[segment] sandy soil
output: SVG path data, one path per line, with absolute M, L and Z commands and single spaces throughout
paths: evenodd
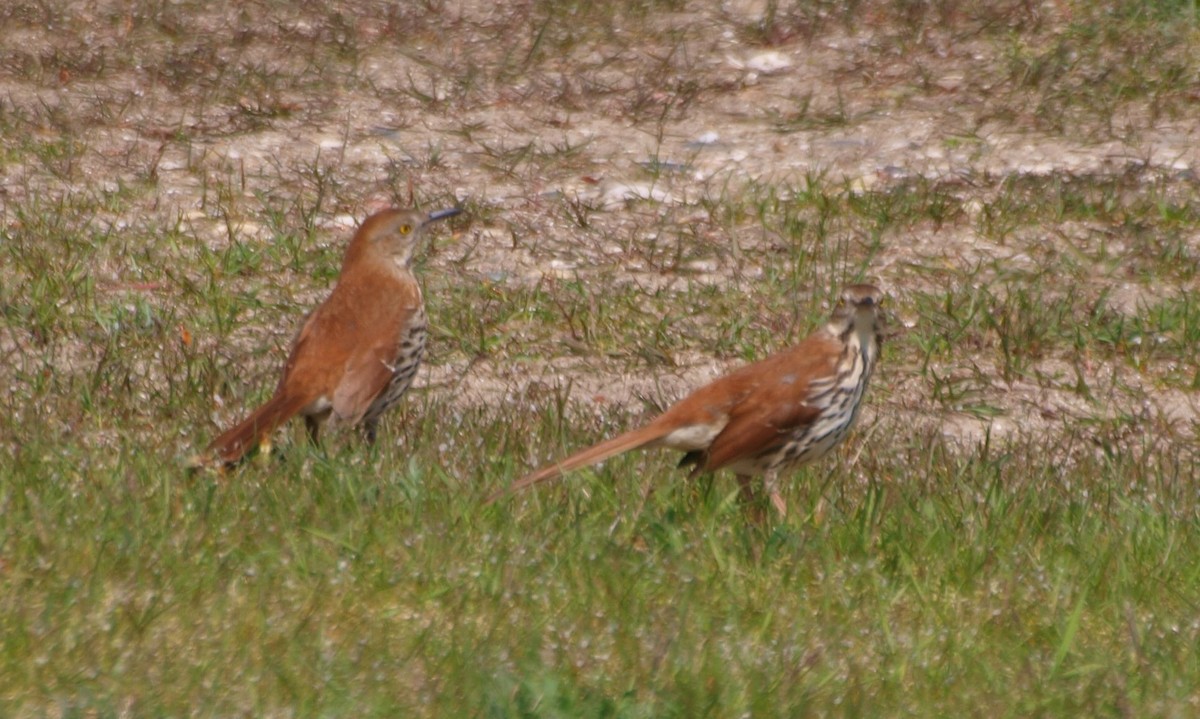
M 1139 174 L 1147 182 L 1191 182 L 1200 163 L 1200 124 L 1156 116 L 1144 104 L 1128 103 L 1103 116 L 1072 110 L 1057 123 L 1034 94 L 1013 86 L 1005 44 L 954 22 L 901 29 L 827 22 L 809 37 L 798 20 L 792 37 L 753 38 L 765 2 L 687 3 L 643 17 L 618 10 L 571 41 L 571 17 L 556 18 L 538 41 L 537 3 L 433 2 L 390 9 L 383 3 L 345 3 L 329 9 L 146 4 L 96 0 L 66 3 L 57 12 L 20 4 L 1 33 L 0 109 L 31 136 L 4 138 L 11 157 L 21 142 L 73 141 L 83 149 L 65 165 L 0 163 L 0 218 L 12 227 L 22 206 L 71 193 L 102 193 L 154 181 L 133 212 L 98 213 L 92 221 L 122 228 L 176 225 L 213 246 L 272 237 L 261 208 L 314 194 L 309 168 L 325 173 L 331 195 L 316 220 L 324 241 L 335 247 L 364 213 L 409 191 L 428 202 L 459 200 L 481 209 L 455 245 L 437 250 L 425 273 L 453 273 L 463 281 L 529 286 L 550 278 L 610 278 L 616 266 L 629 282 L 670 291 L 690 283 L 727 284 L 752 294 L 775 231 L 748 218 L 722 222 L 710 208 L 750 188 L 774 187 L 785 195 L 815 176 L 862 192 L 919 180 L 960 185 L 968 214 L 1013 176 Z M 867 424 L 884 414 L 890 426 L 930 425 L 966 442 L 1060 426 L 1073 418 L 1130 414 L 1190 431 L 1198 417 L 1195 394 L 1155 387 L 1155 375 L 1095 361 L 1084 369 L 1097 387 L 1120 374 L 1119 390 L 1089 400 L 1070 390 L 1077 367 L 1048 356 L 1036 370 L 1045 380 L 1004 381 L 968 355 L 938 373 L 979 375 L 978 393 L 1003 411 L 996 417 L 930 410 L 930 380 L 895 358 L 882 368 Z M 639 411 L 645 400 L 664 402 L 736 364 L 698 351 L 671 357 L 675 365 L 631 373 L 628 364 L 561 351 L 559 356 L 515 365 L 503 358 L 467 358 L 434 350 L 420 381 L 433 388 L 452 387 L 462 402 L 524 401 L 533 412 L 543 388 L 570 385 L 581 412 Z M 880 251 L 871 272 L 891 295 L 899 329 L 911 329 L 921 321 L 905 298 L 983 262 L 1027 269 L 1040 263 L 1039 244 L 1091 239 L 1106 228 L 1077 223 L 1019 233 L 1003 245 L 981 237 L 970 215 L 941 227 L 921 227 Z M 724 250 L 690 261 L 687 274 L 663 274 L 626 249 L 684 226 Z M 1195 289 L 1100 273 L 1094 287 L 1117 311 L 1135 315 L 1157 297 Z M 1025 50 L 1032 54 L 1070 20 L 1046 2 L 1006 21 L 1040 24 Z M 115 252 L 94 268 L 98 281 L 116 286 L 137 280 L 127 260 Z M 233 191 L 233 215 L 216 211 L 211 197 L 218 186 Z M 324 291 L 319 283 L 294 290 L 297 304 L 314 302 Z M 290 327 L 262 330 L 285 343 Z M 262 351 L 263 332 L 244 338 Z M 912 267 L 944 267 L 946 273 L 914 272 Z

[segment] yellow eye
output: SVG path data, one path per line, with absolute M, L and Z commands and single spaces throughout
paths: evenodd
M 404 224 L 399 227 L 400 234 L 405 235 L 409 234 L 412 230 L 412 226 L 408 224 Z

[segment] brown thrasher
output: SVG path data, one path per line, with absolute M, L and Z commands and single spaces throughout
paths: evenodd
M 462 210 L 455 208 L 424 214 L 413 210 L 387 209 L 365 219 L 348 246 L 336 286 L 326 300 L 309 315 L 295 339 L 274 395 L 242 422 L 214 439 L 198 464 L 232 465 L 267 441 L 274 430 L 298 413 L 304 416 L 310 438 L 316 443 L 322 425 L 332 418 L 338 424 L 362 426 L 368 442 L 374 442 L 380 416 L 400 399 L 412 383 L 426 345 L 426 317 L 419 285 L 410 267 L 429 223 L 459 214 Z
M 862 398 L 880 352 L 882 326 L 877 310 L 883 294 L 873 285 L 859 284 L 846 288 L 828 324 L 790 349 L 741 368 L 698 389 L 645 426 L 600 443 L 532 473 L 488 498 L 489 503 L 509 492 L 561 476 L 565 472 L 592 465 L 629 450 L 651 447 L 666 447 L 686 452 L 679 465 L 695 465 L 691 475 L 724 469 L 735 471 L 744 503 L 756 499 L 751 477 L 763 474 L 766 493 L 781 516 L 788 510 L 777 488 L 778 473 L 822 458 L 846 436 L 858 416 Z

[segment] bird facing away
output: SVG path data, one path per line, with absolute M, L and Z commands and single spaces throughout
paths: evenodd
M 390 209 L 373 214 L 362 223 L 346 250 L 336 286 L 324 302 L 309 315 L 297 335 L 273 396 L 241 422 L 212 441 L 199 463 L 226 466 L 239 462 L 248 452 L 269 443 L 272 433 L 294 415 L 303 415 L 310 438 L 315 443 L 325 422 L 362 427 L 368 442 L 374 443 L 380 416 L 400 399 L 412 383 L 426 345 L 426 320 L 421 289 L 411 269 L 412 260 L 421 247 L 428 224 L 461 213 L 457 207 L 426 214 L 412 210 Z
M 779 473 L 823 457 L 847 435 L 858 415 L 864 393 L 880 352 L 882 324 L 877 311 L 883 295 L 876 286 L 860 284 L 847 287 L 828 323 L 794 347 L 731 372 L 698 389 L 645 426 L 600 443 L 528 475 L 488 498 L 488 504 L 509 492 L 555 478 L 571 470 L 592 465 L 629 450 L 662 446 L 685 452 L 679 466 L 694 465 L 690 477 L 727 468 L 736 474 L 743 502 L 753 502 L 757 496 L 751 478 L 762 475 L 766 492 L 777 511 L 786 517 L 787 507 L 777 487 Z

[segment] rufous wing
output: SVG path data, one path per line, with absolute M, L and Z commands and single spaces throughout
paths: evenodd
M 386 342 L 380 342 L 361 348 L 348 358 L 344 373 L 333 392 L 332 407 L 338 421 L 351 425 L 358 423 L 366 413 L 372 403 L 385 389 L 393 376 L 398 353 L 399 340 L 393 339 Z
M 697 472 L 717 471 L 741 460 L 758 456 L 781 447 L 795 428 L 814 421 L 820 415 L 820 407 L 808 403 L 816 386 L 834 376 L 841 345 L 830 338 L 815 334 L 791 349 L 745 367 L 727 376 L 724 381 L 742 381 L 744 391 L 739 401 L 729 408 L 729 421 L 714 439 L 696 468 Z

